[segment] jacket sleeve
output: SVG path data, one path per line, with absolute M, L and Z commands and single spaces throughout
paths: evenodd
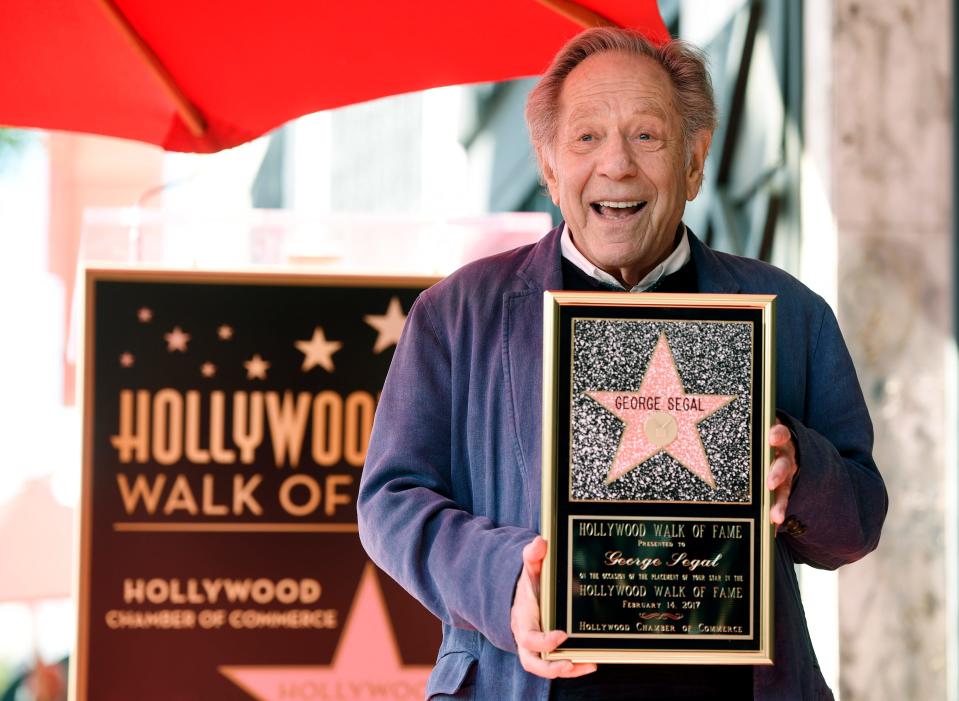
M 413 305 L 397 347 L 378 406 L 357 501 L 360 538 L 370 557 L 446 624 L 479 631 L 496 646 L 512 652 L 516 649 L 509 624 L 514 587 L 522 566 L 522 548 L 536 536 L 530 529 L 495 524 L 488 518 L 469 512 L 468 466 L 451 464 L 453 424 L 466 410 L 454 401 L 453 374 L 469 372 L 469 368 L 452 367 L 449 339 L 435 326 L 428 291 Z
M 888 503 L 886 489 L 872 456 L 873 429 L 853 365 L 833 312 L 822 302 L 822 314 L 816 341 L 811 347 L 806 376 L 805 415 L 800 419 L 779 411 L 780 420 L 792 431 L 796 445 L 799 470 L 787 507 L 787 517 L 778 535 L 785 538 L 797 561 L 820 568 L 833 569 L 861 558 L 877 546 Z

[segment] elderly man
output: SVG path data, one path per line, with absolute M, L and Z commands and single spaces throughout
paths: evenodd
M 374 560 L 443 620 L 443 643 L 426 691 L 430 699 L 737 699 L 786 700 L 832 698 L 815 660 L 805 625 L 793 563 L 833 568 L 857 559 L 876 547 L 887 504 L 886 491 L 871 456 L 872 429 L 854 371 L 834 317 L 824 301 L 785 273 L 767 265 L 710 251 L 682 223 L 685 202 L 697 196 L 716 118 L 709 78 L 699 53 L 679 41 L 656 47 L 627 30 L 596 29 L 585 31 L 564 47 L 530 96 L 526 116 L 545 181 L 566 222 L 535 244 L 469 265 L 422 294 L 411 311 L 382 395 L 360 490 L 360 536 Z M 601 666 L 540 659 L 565 639 L 563 631 L 540 632 L 537 598 L 540 568 L 548 544 L 536 535 L 540 505 L 542 292 L 551 289 L 769 293 L 778 295 L 776 392 L 779 422 L 769 436 L 777 454 L 766 485 L 775 493 L 771 518 L 779 527 L 775 579 L 775 665 L 759 667 Z

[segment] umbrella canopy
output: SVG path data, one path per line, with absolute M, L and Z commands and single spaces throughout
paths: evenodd
M 164 0 L 2 0 L 0 8 L 0 124 L 86 132 L 135 139 L 178 151 L 211 152 L 238 145 L 303 114 L 393 94 L 452 84 L 503 80 L 541 73 L 559 46 L 586 25 L 611 24 L 639 29 L 657 43 L 669 38 L 654 0 L 489 0 L 475 3 L 446 0 L 352 0 L 348 3 L 323 0 L 233 0 L 229 3 Z

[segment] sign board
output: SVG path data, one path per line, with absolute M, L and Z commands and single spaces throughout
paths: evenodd
M 440 636 L 438 621 L 369 562 L 357 537 L 356 497 L 378 395 L 409 308 L 431 278 L 314 276 L 305 274 L 219 273 L 99 269 L 86 271 L 83 376 L 84 446 L 78 644 L 73 677 L 76 701 L 206 699 L 421 699 Z

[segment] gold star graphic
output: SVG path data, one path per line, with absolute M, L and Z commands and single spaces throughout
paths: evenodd
M 326 339 L 323 329 L 319 326 L 314 329 L 313 337 L 309 340 L 295 341 L 295 347 L 305 354 L 302 367 L 303 372 L 307 372 L 318 365 L 331 373 L 335 371 L 332 355 L 342 348 L 342 343 L 338 341 L 330 341 Z
M 167 345 L 168 352 L 173 352 L 177 351 L 182 352 L 187 352 L 187 345 L 191 338 L 190 334 L 185 333 L 178 325 L 171 332 L 164 335 Z
M 364 321 L 379 332 L 372 351 L 377 354 L 397 343 L 399 339 L 407 317 L 403 312 L 401 304 L 397 296 L 393 296 L 390 301 L 386 312 L 381 315 L 364 315 Z
M 211 378 L 215 376 L 216 372 L 216 366 L 211 362 L 204 362 L 201 367 L 201 374 L 207 378 Z
M 133 354 L 128 352 L 125 352 L 120 355 L 119 360 L 121 367 L 128 368 L 133 366 L 135 362 L 135 358 Z
M 226 324 L 224 324 L 219 326 L 217 331 L 218 337 L 222 340 L 230 340 L 232 337 L 234 332 L 232 327 Z
M 147 323 L 151 321 L 153 317 L 153 313 L 151 309 L 147 307 L 143 307 L 138 310 L 137 314 L 139 321 L 143 323 Z
M 251 380 L 254 379 L 266 380 L 267 371 L 271 364 L 263 359 L 259 354 L 255 354 L 249 361 L 243 362 L 247 372 L 247 378 Z

